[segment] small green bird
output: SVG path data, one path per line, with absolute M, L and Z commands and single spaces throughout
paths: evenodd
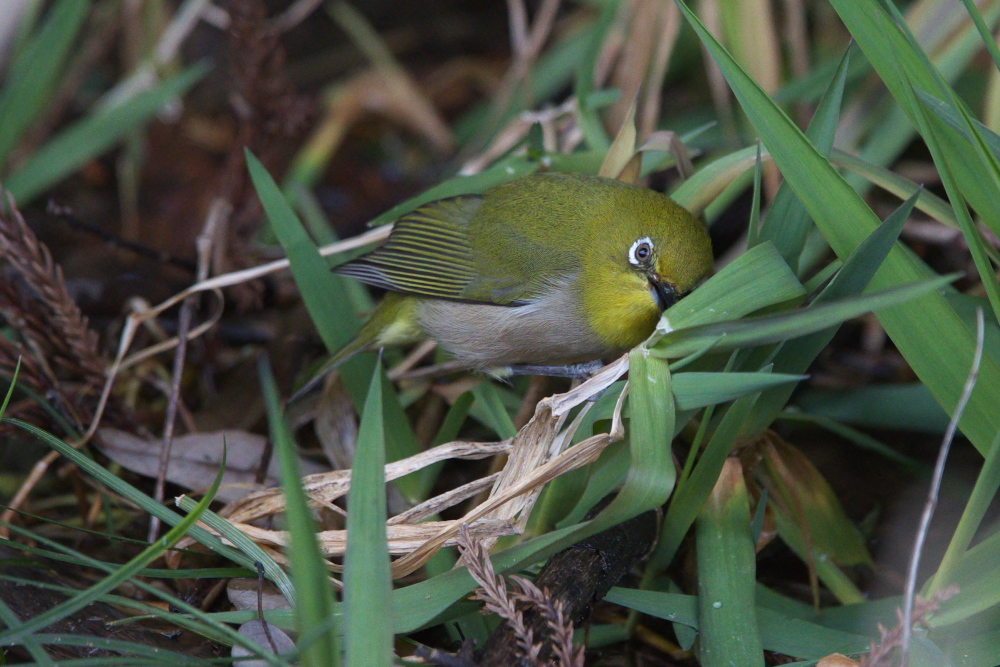
M 607 178 L 585 175 L 549 173 L 524 177 L 492 188 L 481 196 L 461 196 L 430 203 L 399 219 L 384 245 L 333 270 L 389 292 L 359 334 L 325 365 L 334 368 L 358 352 L 432 338 L 464 367 L 504 375 L 515 371 L 560 374 L 557 368 L 618 355 L 642 342 L 653 331 L 662 311 L 692 289 L 712 268 L 712 249 L 705 225 L 677 203 L 653 190 Z

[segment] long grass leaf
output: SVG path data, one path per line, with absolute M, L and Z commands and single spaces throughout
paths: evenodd
M 698 612 L 700 629 L 699 658 L 703 667 L 764 666 L 764 655 L 757 619 L 754 590 L 756 566 L 755 544 L 752 537 L 749 498 L 743 477 L 742 467 L 737 458 L 727 458 L 713 490 L 698 517 L 696 533 L 698 570 Z
M 307 667 L 323 667 L 341 664 L 340 642 L 335 623 L 333 589 L 316 537 L 317 531 L 302 483 L 293 439 L 282 415 L 277 388 L 266 357 L 261 357 L 258 367 L 274 450 L 280 464 L 280 474 L 286 502 L 285 512 L 290 536 L 289 558 L 295 590 L 294 604 L 299 634 L 299 646 L 302 662 Z
M 347 529 L 348 533 L 344 578 L 344 627 L 346 663 L 353 666 L 388 666 L 393 664 L 392 595 L 392 580 L 386 530 L 387 513 L 384 470 L 385 460 L 385 434 L 382 395 L 382 374 L 377 372 L 372 375 L 371 385 L 361 420 L 348 500 Z
M 799 262 L 811 223 L 808 213 L 789 184 L 785 181 L 778 190 L 761 230 L 761 238 L 772 241 L 793 270 L 798 272 Z M 807 139 L 811 140 L 821 154 L 828 156 L 833 146 L 850 62 L 851 49 L 848 47 L 827 90 L 821 100 L 806 132 Z
M 225 469 L 225 456 L 223 462 L 211 486 L 194 511 L 187 516 L 169 531 L 164 537 L 152 544 L 108 577 L 84 591 L 21 624 L 15 628 L 0 632 L 0 643 L 13 637 L 42 629 L 82 609 L 103 595 L 112 591 L 158 558 L 184 537 L 195 524 L 214 499 L 222 480 Z
M 360 323 L 331 308 L 328 295 L 336 286 L 339 278 L 331 272 L 285 197 L 266 169 L 248 150 L 246 156 L 252 180 L 276 234 L 289 258 L 292 270 L 307 308 L 329 352 L 333 353 L 348 343 L 360 328 Z M 387 423 L 387 459 L 393 461 L 418 453 L 418 445 L 394 390 L 387 386 L 384 397 Z M 364 402 L 372 372 L 378 367 L 374 353 L 354 357 L 339 368 L 345 386 L 359 412 L 363 410 Z M 421 500 L 427 485 L 421 472 L 396 480 L 398 489 L 411 500 Z
M 747 346 L 779 342 L 817 332 L 869 311 L 883 311 L 899 304 L 916 299 L 922 295 L 939 290 L 954 280 L 957 276 L 945 276 L 940 278 L 921 281 L 881 292 L 775 315 L 763 316 L 686 328 L 671 332 L 658 341 L 652 352 L 658 356 L 677 358 L 698 352 L 708 345 L 712 345 L 714 351 L 725 351 Z

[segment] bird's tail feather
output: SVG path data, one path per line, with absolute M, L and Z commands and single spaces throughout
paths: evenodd
M 401 317 L 405 319 L 412 304 L 403 296 L 390 292 L 354 338 L 327 360 L 309 380 L 289 399 L 288 403 L 293 403 L 317 388 L 326 376 L 359 353 L 370 351 L 382 345 L 400 344 L 409 340 L 406 335 L 397 340 L 386 340 L 386 330 Z

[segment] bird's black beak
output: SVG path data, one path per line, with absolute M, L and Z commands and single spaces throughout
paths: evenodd
M 654 297 L 660 310 L 664 311 L 673 305 L 679 299 L 679 295 L 676 289 L 670 284 L 662 280 L 657 274 L 652 274 L 648 279 L 654 293 Z

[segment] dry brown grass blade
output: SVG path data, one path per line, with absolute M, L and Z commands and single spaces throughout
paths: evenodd
M 443 546 L 452 546 L 458 543 L 457 533 L 460 525 L 466 525 L 459 521 L 431 521 L 418 524 L 395 524 L 387 527 L 388 544 L 390 555 L 409 554 L 445 529 L 453 529 Z M 290 544 L 290 535 L 285 531 L 270 530 L 243 523 L 232 523 L 235 527 L 259 544 L 285 548 Z M 329 530 L 319 532 L 316 536 L 322 551 L 328 557 L 340 557 L 346 553 L 347 543 L 347 530 Z M 511 523 L 500 520 L 481 520 L 469 525 L 473 535 L 479 540 L 494 536 L 511 535 L 515 529 Z M 210 527 L 202 526 L 211 531 Z
M 639 114 L 639 128 L 641 137 L 650 137 L 656 129 L 660 114 L 660 107 L 663 96 L 663 84 L 680 31 L 682 23 L 680 11 L 675 3 L 658 3 L 659 36 L 653 61 L 649 71 Z
M 397 479 L 439 462 L 451 459 L 461 459 L 472 460 L 485 458 L 509 451 L 511 447 L 510 440 L 496 443 L 454 442 L 429 449 L 416 455 L 385 465 L 386 482 Z M 285 500 L 282 488 L 276 487 L 254 493 L 220 510 L 221 515 L 234 522 L 248 522 L 283 512 L 285 508 Z M 308 476 L 302 479 L 304 490 L 314 502 L 330 503 L 347 494 L 350 488 L 351 470 L 342 470 Z

